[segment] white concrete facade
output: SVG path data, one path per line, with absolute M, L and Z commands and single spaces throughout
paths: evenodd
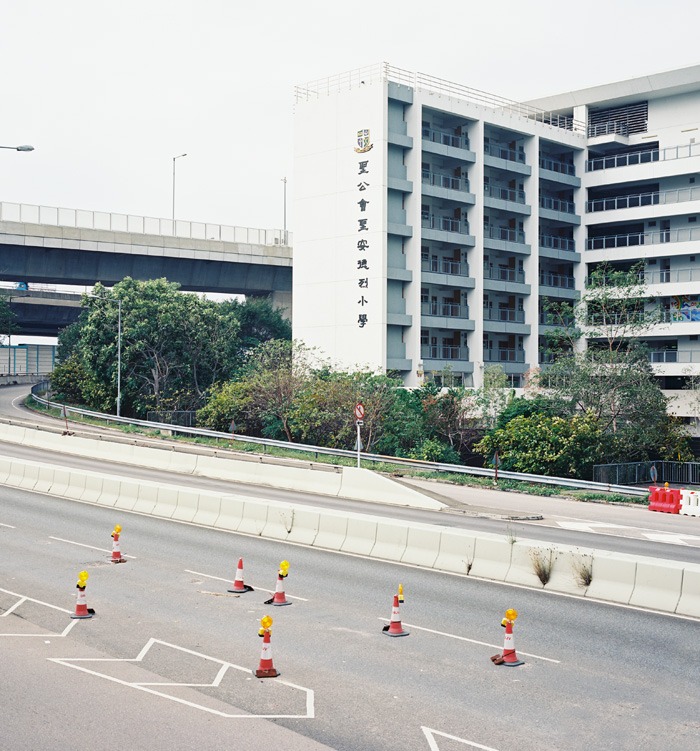
M 441 378 L 447 368 L 465 385 L 480 386 L 485 365 L 501 364 L 515 387 L 524 385 L 527 372 L 544 365 L 545 300 L 576 300 L 595 266 L 605 261 L 624 269 L 644 259 L 649 295 L 661 300 L 665 319 L 645 336 L 664 389 L 681 389 L 683 379 L 700 371 L 700 66 L 517 104 L 463 86 L 381 65 L 297 87 L 295 153 L 294 336 L 345 366 L 364 365 L 399 372 L 407 386 L 416 386 L 426 378 Z

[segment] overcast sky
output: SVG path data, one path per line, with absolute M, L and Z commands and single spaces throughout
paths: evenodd
M 700 8 L 696 0 L 590 0 L 586 2 L 441 0 L 404 2 L 311 0 L 248 2 L 237 0 L 2 0 L 0 30 L 1 94 L 0 145 L 32 144 L 32 154 L 0 150 L 0 200 L 166 217 L 172 213 L 172 156 L 186 152 L 188 156 L 177 161 L 177 218 L 254 227 L 281 228 L 283 217 L 283 176 L 288 176 L 288 229 L 294 230 L 292 155 L 294 85 L 383 61 L 411 71 L 418 71 L 515 100 L 524 100 L 700 63 L 697 38 Z

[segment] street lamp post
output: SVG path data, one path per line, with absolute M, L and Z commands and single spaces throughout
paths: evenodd
M 172 183 L 172 209 L 173 231 L 173 235 L 175 235 L 175 193 L 176 171 L 176 160 L 183 157 L 187 157 L 187 153 L 182 154 L 177 156 L 172 157 L 173 166 Z
M 283 186 L 283 233 L 284 231 L 283 239 L 285 247 L 288 243 L 287 242 L 287 180 L 286 176 L 282 178 Z

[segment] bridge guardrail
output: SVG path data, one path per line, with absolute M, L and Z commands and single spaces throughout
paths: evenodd
M 47 407 L 60 409 L 66 417 L 71 413 L 120 424 L 134 425 L 154 430 L 164 430 L 179 434 L 233 440 L 262 446 L 264 451 L 265 447 L 273 447 L 319 455 L 338 456 L 353 459 L 357 457 L 357 451 L 329 448 L 247 436 L 199 428 L 190 428 L 164 423 L 152 422 L 107 414 L 54 402 L 38 395 L 49 388 L 51 382 L 45 381 L 32 386 L 31 392 L 37 402 Z M 498 477 L 504 479 L 603 492 L 621 493 L 626 495 L 645 496 L 649 492 L 645 489 L 589 481 L 498 470 Z M 442 473 L 461 474 L 490 478 L 495 478 L 495 470 L 443 463 L 424 461 L 366 453 L 361 453 L 362 461 L 385 464 L 393 464 L 402 467 Z

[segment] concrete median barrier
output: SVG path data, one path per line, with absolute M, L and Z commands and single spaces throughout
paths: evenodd
M 634 588 L 628 604 L 640 607 L 651 608 L 668 612 L 676 612 L 680 597 L 683 578 L 684 564 L 679 562 L 666 561 L 662 562 L 652 559 L 637 559 Z
M 120 490 L 119 495 L 115 504 L 115 508 L 120 508 L 126 510 L 133 510 L 138 498 L 139 488 L 139 482 L 132 480 L 121 480 L 120 485 Z
M 41 465 L 39 469 L 38 478 L 34 488 L 34 492 L 48 493 L 53 485 L 55 476 L 55 468 Z M 0 468 L 0 476 L 2 475 L 2 471 Z M 4 480 L 0 479 L 0 485 Z
M 430 525 L 418 525 L 409 527 L 408 532 L 405 549 L 400 562 L 421 566 L 428 568 L 433 568 L 436 560 L 438 558 L 441 538 L 441 530 Z
M 162 486 L 158 488 L 155 506 L 152 513 L 157 516 L 164 518 L 172 518 L 177 507 L 178 499 L 178 494 L 177 489 L 167 486 Z
M 585 596 L 597 599 L 627 604 L 634 590 L 637 561 L 635 557 L 622 554 L 616 554 L 603 551 L 596 551 L 592 563 L 592 581 L 586 591 Z
M 369 556 L 387 560 L 400 561 L 406 549 L 408 536 L 409 527 L 406 523 L 398 521 L 380 520 L 376 526 L 376 539 Z
M 206 526 L 215 526 L 220 513 L 221 501 L 221 497 L 208 493 L 199 493 L 198 507 L 192 522 Z
M 63 468 L 52 466 L 47 466 L 44 468 L 48 476 L 52 475 L 50 490 L 50 494 L 54 496 L 63 497 L 67 495 L 70 485 L 70 470 Z
M 319 520 L 319 528 L 315 539 L 314 546 L 337 551 L 341 550 L 347 534 L 348 515 L 341 514 L 334 512 L 323 511 L 320 515 Z
M 294 509 L 290 504 L 269 504 L 267 518 L 260 536 L 270 539 L 281 540 L 286 540 L 293 525 Z
M 343 467 L 341 487 L 338 494 L 340 497 L 364 501 L 368 501 L 426 509 L 438 509 L 445 508 L 443 504 L 417 491 L 367 469 L 348 467 Z
M 97 503 L 102 493 L 104 481 L 105 478 L 95 473 L 89 473 L 91 474 L 86 474 L 84 487 L 80 497 L 81 501 L 93 503 Z
M 269 507 L 265 502 L 249 499 L 245 499 L 242 517 L 237 531 L 250 535 L 261 536 L 267 522 Z
M 537 566 L 550 572 L 553 562 L 553 552 L 551 548 L 546 546 L 541 547 L 532 545 L 529 541 L 516 541 L 510 545 L 511 551 L 510 564 L 504 578 L 508 583 L 517 584 L 541 589 L 544 585 L 538 577 L 535 568 Z
M 190 490 L 178 489 L 177 496 L 177 505 L 171 519 L 187 522 L 193 522 L 198 510 L 199 498 L 199 493 Z
M 10 458 L 6 457 L 0 457 L 0 484 L 5 484 L 9 475 L 10 475 L 12 462 Z
M 475 534 L 468 531 L 455 530 L 442 528 L 440 534 L 439 548 L 437 557 L 433 565 L 435 569 L 461 574 L 469 574 L 474 560 L 476 538 Z
M 364 515 L 349 515 L 347 519 L 347 528 L 345 538 L 340 548 L 341 551 L 362 555 L 369 555 L 376 542 L 377 528 L 377 522 L 374 518 Z
M 470 574 L 474 576 L 501 581 L 505 581 L 510 568 L 513 543 L 506 538 L 494 535 L 484 536 L 480 535 L 476 537 L 473 563 Z
M 220 512 L 215 524 L 216 528 L 225 529 L 231 531 L 237 531 L 240 527 L 244 515 L 245 505 L 245 500 L 236 496 L 223 496 L 221 499 Z
M 301 507 L 295 506 L 293 510 L 292 525 L 287 539 L 288 541 L 306 545 L 314 546 L 320 523 L 320 511 L 307 507 Z
M 683 580 L 681 586 L 681 595 L 676 609 L 676 613 L 682 615 L 692 616 L 700 618 L 700 565 L 694 564 L 686 564 L 683 574 Z

